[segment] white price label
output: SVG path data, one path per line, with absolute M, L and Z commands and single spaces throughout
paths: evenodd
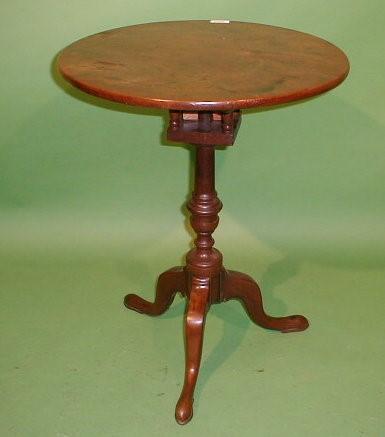
M 215 20 L 210 20 L 210 23 L 215 24 L 230 24 L 230 20 L 214 19 Z

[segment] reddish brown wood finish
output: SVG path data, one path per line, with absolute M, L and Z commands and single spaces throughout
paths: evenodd
M 197 381 L 201 358 L 206 314 L 209 307 L 210 283 L 210 279 L 193 277 L 191 282 L 191 286 L 185 321 L 185 337 L 186 349 L 185 378 L 183 388 L 179 399 L 176 406 L 175 417 L 179 424 L 185 424 L 192 419 L 193 411 L 193 399 L 195 386 Z
M 263 308 L 262 297 L 259 287 L 255 281 L 249 276 L 243 273 L 232 271 L 225 272 L 225 279 L 223 285 L 223 300 L 237 299 L 241 301 L 251 319 L 257 324 L 267 329 L 277 330 L 285 333 L 305 330 L 309 325 L 307 319 L 301 315 L 294 315 L 283 317 L 273 317 L 266 314 Z
M 155 301 L 151 303 L 138 296 L 139 295 L 131 294 L 127 295 L 124 300 L 124 305 L 128 308 L 147 315 L 156 316 L 163 314 L 170 306 L 177 292 L 179 292 L 186 296 L 186 285 L 184 269 L 181 267 L 174 267 L 162 273 L 158 278 L 156 292 Z
M 217 195 L 215 188 L 215 160 L 215 148 L 206 145 L 202 146 L 198 146 L 196 154 L 195 185 L 191 200 L 186 204 L 191 214 L 190 221 L 193 229 L 197 233 L 197 237 L 194 242 L 196 246 L 186 255 L 186 270 L 193 276 L 201 278 L 210 278 L 218 275 L 222 267 L 222 256 L 220 252 L 213 248 L 214 242 L 212 235 L 219 222 L 219 218 L 218 214 L 222 208 L 222 204 Z
M 215 146 L 215 145 L 228 146 L 233 145 L 241 122 L 241 114 L 239 110 L 234 111 L 222 112 L 215 113 L 207 112 L 198 112 L 170 111 L 170 121 L 166 136 L 169 140 L 178 142 L 181 141 L 191 144 L 195 144 Z
M 181 292 L 187 299 L 185 323 L 186 361 L 184 386 L 175 411 L 176 420 L 181 424 L 187 423 L 193 415 L 193 399 L 201 358 L 206 314 L 211 304 L 237 299 L 241 301 L 252 320 L 264 328 L 286 332 L 302 331 L 308 327 L 308 320 L 300 315 L 273 317 L 266 314 L 263 308 L 261 292 L 256 282 L 246 274 L 227 270 L 223 267 L 222 254 L 215 248 L 212 234 L 217 226 L 222 205 L 215 190 L 215 145 L 230 145 L 234 142 L 241 119 L 240 109 L 289 102 L 322 93 L 338 85 L 348 75 L 349 63 L 343 52 L 333 45 L 317 37 L 292 30 L 252 23 L 211 24 L 207 21 L 187 21 L 155 23 L 126 27 L 100 33 L 76 42 L 65 49 L 59 57 L 59 69 L 65 78 L 84 91 L 108 99 L 128 104 L 165 108 L 171 110 L 167 139 L 193 144 L 196 150 L 195 187 L 187 207 L 191 213 L 191 224 L 197 235 L 195 246 L 187 255 L 185 267 L 175 267 L 161 274 L 158 279 L 154 303 L 132 294 L 125 296 L 124 303 L 127 308 L 153 316 L 163 314 L 170 305 L 176 293 Z
M 312 35 L 284 28 L 259 24 L 233 21 L 228 24 L 192 20 L 141 24 L 102 32 L 77 41 L 63 50 L 58 61 L 60 70 L 65 78 L 84 91 L 107 99 L 127 104 L 178 110 L 193 110 L 224 111 L 284 103 L 317 95 L 337 86 L 348 74 L 349 64 L 345 54 L 333 44 Z
M 176 407 L 175 416 L 179 424 L 186 424 L 193 416 L 193 397 L 198 375 L 202 351 L 205 320 L 209 305 L 233 299 L 240 299 L 253 322 L 265 328 L 285 332 L 302 331 L 309 326 L 307 319 L 300 315 L 284 317 L 273 317 L 266 314 L 263 308 L 261 292 L 256 282 L 246 274 L 226 270 L 223 266 L 221 253 L 213 247 L 214 241 L 212 234 L 218 225 L 220 212 L 222 205 L 215 190 L 215 148 L 207 145 L 196 145 L 195 185 L 191 200 L 187 203 L 191 214 L 191 224 L 197 235 L 194 248 L 186 255 L 186 267 L 176 267 L 165 272 L 159 277 L 154 304 L 144 300 L 136 295 L 127 295 L 124 300 L 125 305 L 130 309 L 151 315 L 161 314 L 168 308 L 177 290 L 187 297 L 187 308 L 185 321 L 186 355 L 185 380 L 181 395 Z

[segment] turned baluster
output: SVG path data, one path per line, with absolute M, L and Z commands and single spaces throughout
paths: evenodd
M 197 146 L 196 150 L 195 185 L 191 200 L 188 202 L 187 206 L 191 214 L 190 220 L 192 227 L 197 234 L 195 241 L 195 247 L 187 254 L 186 261 L 186 270 L 197 277 L 205 278 L 209 278 L 214 276 L 219 273 L 222 267 L 222 256 L 219 251 L 213 248 L 214 242 L 212 235 L 219 222 L 219 218 L 218 214 L 222 207 L 222 203 L 217 196 L 215 189 L 215 149 L 211 146 Z

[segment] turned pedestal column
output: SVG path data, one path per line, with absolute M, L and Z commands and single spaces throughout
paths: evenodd
M 221 253 L 213 247 L 214 241 L 212 234 L 218 225 L 220 212 L 222 205 L 215 190 L 215 144 L 233 144 L 241 120 L 240 113 L 228 112 L 224 113 L 171 111 L 168 132 L 169 139 L 187 142 L 194 140 L 193 148 L 196 150 L 194 191 L 187 206 L 191 214 L 191 225 L 197 235 L 194 248 L 187 253 L 185 266 L 170 269 L 160 275 L 157 286 L 155 301 L 151 303 L 131 293 L 125 297 L 124 303 L 127 308 L 150 315 L 158 315 L 167 310 L 177 292 L 184 294 L 187 300 L 185 317 L 186 355 L 185 380 L 182 392 L 176 406 L 175 416 L 178 423 L 185 424 L 191 419 L 193 412 L 193 397 L 198 375 L 201 358 L 206 314 L 211 304 L 218 303 L 231 299 L 238 299 L 242 301 L 251 319 L 256 323 L 265 328 L 286 332 L 301 331 L 308 327 L 308 319 L 299 315 L 284 317 L 271 317 L 264 312 L 260 290 L 256 282 L 246 274 L 226 270 L 223 266 Z

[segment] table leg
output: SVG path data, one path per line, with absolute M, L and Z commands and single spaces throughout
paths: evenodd
M 307 319 L 301 315 L 294 315 L 283 317 L 273 317 L 266 314 L 263 307 L 262 297 L 260 289 L 256 282 L 249 276 L 243 273 L 232 271 L 226 272 L 222 291 L 223 300 L 236 299 L 240 300 L 243 304 L 252 321 L 261 326 L 268 329 L 277 330 L 285 333 L 305 330 L 309 325 Z
M 124 305 L 128 308 L 138 312 L 153 316 L 157 316 L 163 314 L 170 306 L 177 292 L 181 292 L 184 296 L 186 293 L 186 276 L 183 267 L 174 267 L 162 273 L 159 277 L 157 283 L 155 300 L 153 303 L 146 300 L 135 294 L 129 294 L 124 297 Z
M 203 340 L 206 315 L 209 307 L 209 279 L 203 280 L 197 278 L 193 278 L 189 297 L 185 319 L 185 335 L 186 349 L 185 376 L 184 385 L 179 399 L 176 406 L 175 415 L 176 421 L 181 425 L 185 424 L 191 420 L 193 413 L 193 396 L 198 376 L 202 352 Z

